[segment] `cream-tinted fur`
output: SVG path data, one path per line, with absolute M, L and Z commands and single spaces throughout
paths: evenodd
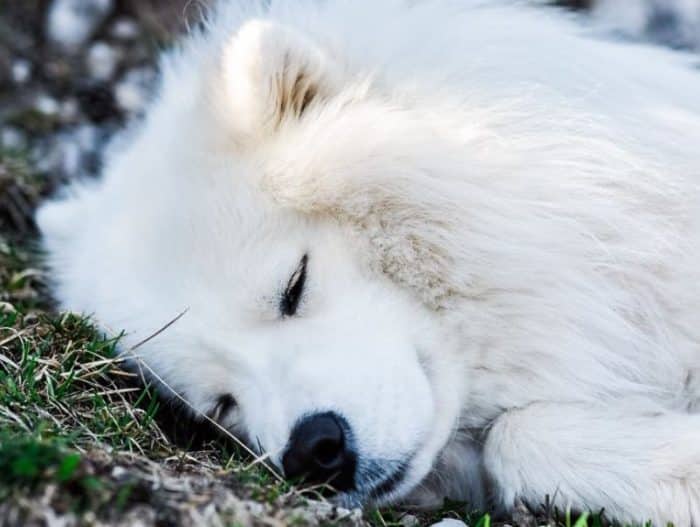
M 140 356 L 200 411 L 209 413 L 222 393 L 232 393 L 240 404 L 223 423 L 279 461 L 294 423 L 308 412 L 332 409 L 348 418 L 360 457 L 357 489 L 341 497 L 347 504 L 404 500 L 429 506 L 448 496 L 511 507 L 517 498 L 536 504 L 549 494 L 560 507 L 602 509 L 621 520 L 700 525 L 700 73 L 691 69 L 691 57 L 649 47 L 604 41 L 578 18 L 517 2 L 420 2 L 336 0 L 325 2 L 224 2 L 209 26 L 163 60 L 163 84 L 145 119 L 113 144 L 100 182 L 73 186 L 63 197 L 42 207 L 38 217 L 56 282 L 56 294 L 66 308 L 89 313 L 110 330 L 126 329 L 125 349 L 187 308 L 187 314 L 166 332 L 139 349 Z M 303 254 L 309 255 L 309 284 L 297 317 L 280 317 L 278 295 Z M 407 466 L 402 482 L 387 495 L 375 496 L 372 489 L 399 466 Z

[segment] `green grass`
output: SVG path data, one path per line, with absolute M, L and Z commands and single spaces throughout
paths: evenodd
M 0 440 L 0 501 L 9 500 L 21 493 L 31 493 L 39 487 L 48 483 L 56 486 L 59 490 L 64 505 L 73 511 L 82 511 L 99 506 L 109 494 L 100 479 L 86 470 L 82 455 L 66 446 L 66 441 L 55 437 L 50 439 L 42 438 L 40 430 L 36 436 L 3 434 Z

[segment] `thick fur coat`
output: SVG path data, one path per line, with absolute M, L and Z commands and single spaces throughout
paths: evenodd
M 447 497 L 510 509 L 517 499 L 539 504 L 548 494 L 558 506 L 606 511 L 619 520 L 700 525 L 700 74 L 692 68 L 692 56 L 638 44 L 609 42 L 577 16 L 519 1 L 224 1 L 208 25 L 162 59 L 162 84 L 144 120 L 123 133 L 109 149 L 101 179 L 73 185 L 37 215 L 62 306 L 89 314 L 110 331 L 126 330 L 124 350 L 187 309 L 174 326 L 138 349 L 139 357 L 199 412 L 212 415 L 280 466 L 296 422 L 309 413 L 329 410 L 343 417 L 357 460 L 352 486 L 337 497 L 346 504 L 406 502 L 430 506 Z M 304 271 L 300 304 L 289 310 L 289 289 Z M 225 393 L 236 399 L 219 413 Z

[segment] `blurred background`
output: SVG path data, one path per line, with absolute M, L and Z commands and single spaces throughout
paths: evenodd
M 0 164 L 0 227 L 22 234 L 31 230 L 31 214 L 39 195 L 49 193 L 60 181 L 97 172 L 99 165 L 99 152 L 105 141 L 128 118 L 142 111 L 156 79 L 154 64 L 157 53 L 190 23 L 200 20 L 207 0 L 0 0 L 0 150 L 5 153 Z M 6 166 L 18 158 L 6 154 L 23 153 L 21 158 L 31 164 L 31 173 L 44 177 L 41 182 L 17 180 L 18 168 Z

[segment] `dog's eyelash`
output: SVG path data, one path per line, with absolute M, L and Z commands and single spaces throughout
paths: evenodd
M 283 316 L 292 316 L 296 314 L 300 301 L 303 295 L 307 272 L 308 255 L 305 254 L 302 258 L 299 265 L 290 278 L 280 301 L 280 311 Z

